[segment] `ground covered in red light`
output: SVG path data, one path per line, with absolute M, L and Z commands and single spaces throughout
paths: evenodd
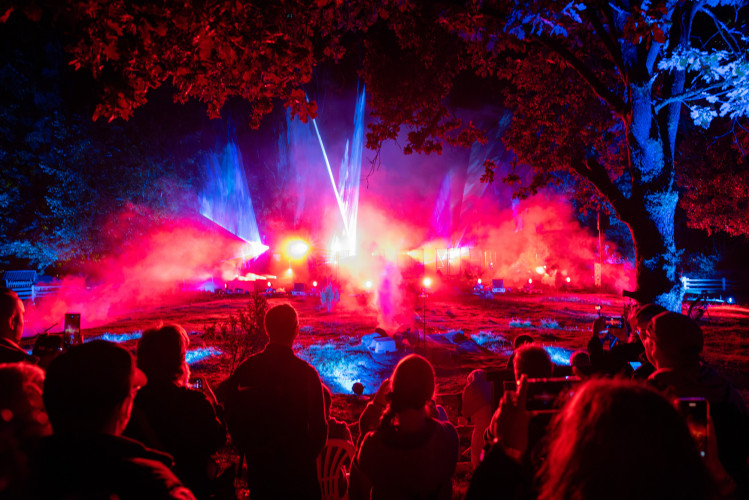
M 433 362 L 437 377 L 437 391 L 447 406 L 452 422 L 459 422 L 455 409 L 449 407 L 450 395 L 461 392 L 469 372 L 476 368 L 504 368 L 516 336 L 527 333 L 546 346 L 556 361 L 563 362 L 573 350 L 585 348 L 597 313 L 595 305 L 600 304 L 605 315 L 621 315 L 626 300 L 615 295 L 558 293 L 554 294 L 508 294 L 486 299 L 471 295 L 429 297 L 426 302 L 427 348 L 412 346 L 424 323 L 424 302 L 419 303 L 397 331 L 406 339 L 397 353 L 376 354 L 361 345 L 361 337 L 372 333 L 378 325 L 376 311 L 366 304 L 356 309 L 328 311 L 320 307 L 319 297 L 269 299 L 270 305 L 289 301 L 297 308 L 302 326 L 295 350 L 317 368 L 323 380 L 335 392 L 333 415 L 348 422 L 355 437 L 358 432 L 356 422 L 367 401 L 352 395 L 351 386 L 357 380 L 365 385 L 365 394 L 372 394 L 401 357 L 417 350 Z M 230 315 L 247 306 L 248 296 L 231 296 L 219 298 L 211 294 L 195 294 L 166 305 L 139 311 L 106 325 L 83 331 L 88 338 L 106 334 L 121 334 L 141 331 L 162 321 L 180 323 L 191 335 L 191 349 L 200 346 L 213 347 L 202 338 L 206 326 L 223 321 Z M 728 378 L 749 401 L 749 309 L 739 306 L 712 306 L 708 309 L 709 321 L 701 321 L 705 339 L 704 358 Z M 204 359 L 192 365 L 193 375 L 205 376 L 213 385 L 228 376 L 230 361 L 225 354 Z M 470 428 L 459 427 L 465 449 L 469 446 Z M 466 486 L 466 476 L 459 474 L 456 488 L 462 492 Z M 136 340 L 129 340 L 124 344 L 134 348 Z
M 427 338 L 426 355 L 436 367 L 439 393 L 459 393 L 467 375 L 473 368 L 505 366 L 515 336 L 525 332 L 545 345 L 557 349 L 560 360 L 568 352 L 585 347 L 596 313 L 595 305 L 600 304 L 605 315 L 620 314 L 626 301 L 614 295 L 566 294 L 513 294 L 501 295 L 492 300 L 471 295 L 430 297 L 426 302 Z M 319 298 L 269 299 L 270 305 L 288 301 L 297 308 L 302 326 L 296 350 L 319 369 L 323 378 L 339 396 L 351 395 L 350 386 L 342 386 L 347 381 L 361 381 L 365 386 L 365 393 L 373 393 L 401 356 L 414 350 L 406 339 L 400 352 L 389 354 L 375 354 L 361 346 L 360 338 L 373 332 L 378 325 L 376 312 L 366 304 L 355 310 L 320 310 Z M 184 301 L 139 311 L 104 326 L 83 331 L 88 338 L 107 333 L 127 333 L 145 329 L 161 321 L 180 323 L 191 335 L 193 346 L 200 345 L 205 327 L 224 320 L 231 314 L 247 306 L 247 296 L 231 296 L 218 299 L 212 294 L 186 296 Z M 701 322 L 705 337 L 704 357 L 730 379 L 745 395 L 749 395 L 749 309 L 738 306 L 711 306 L 709 310 L 710 320 Z M 193 366 L 193 372 L 205 376 L 214 383 L 228 376 L 229 364 L 225 354 L 201 361 Z M 415 307 L 413 315 L 397 330 L 413 338 L 423 329 L 423 303 Z M 349 363 L 337 362 L 335 357 L 348 358 Z

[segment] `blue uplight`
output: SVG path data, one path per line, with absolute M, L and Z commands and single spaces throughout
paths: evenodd
M 187 351 L 186 356 L 187 363 L 190 365 L 211 357 L 221 355 L 222 351 L 216 348 L 212 347 L 204 347 L 202 348 L 198 348 Z
M 112 333 L 105 333 L 99 336 L 95 337 L 91 337 L 85 338 L 84 343 L 92 340 L 103 340 L 116 343 L 120 343 L 141 338 L 143 333 L 140 330 L 135 332 L 118 334 Z
M 544 350 L 548 353 L 551 358 L 552 362 L 558 365 L 570 366 L 570 356 L 575 351 L 555 346 L 543 346 Z

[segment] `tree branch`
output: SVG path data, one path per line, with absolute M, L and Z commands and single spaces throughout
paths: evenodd
M 571 161 L 571 166 L 578 174 L 592 182 L 603 196 L 610 202 L 620 220 L 624 220 L 625 216 L 629 211 L 629 201 L 614 184 L 608 174 L 604 166 L 591 157 Z
M 619 74 L 626 83 L 627 79 L 623 57 L 621 49 L 612 35 L 604 26 L 596 11 L 590 6 L 588 6 L 585 11 L 589 13 L 589 17 L 599 37 L 607 48 L 616 65 Z
M 706 87 L 700 87 L 696 90 L 673 96 L 663 100 L 655 105 L 655 111 L 658 112 L 665 107 L 673 103 L 679 102 L 684 103 L 692 99 L 700 98 L 704 98 L 706 92 L 710 92 L 721 88 L 726 84 L 725 80 Z M 717 96 L 728 93 L 731 90 L 727 89 L 720 92 L 711 93 L 711 95 Z
M 578 58 L 565 47 L 544 35 L 538 38 L 542 44 L 562 57 L 591 87 L 596 94 L 614 108 L 617 113 L 622 116 L 627 112 L 628 108 L 623 99 L 613 92 Z

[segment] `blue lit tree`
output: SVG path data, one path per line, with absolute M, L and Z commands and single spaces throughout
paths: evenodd
M 367 83 L 373 102 L 381 104 L 374 145 L 396 136 L 398 122 L 414 126 L 405 149 L 428 150 L 435 147 L 430 138 L 460 133 L 461 125 L 441 105 L 466 69 L 483 78 L 505 81 L 503 102 L 513 110 L 513 123 L 504 139 L 517 155 L 517 162 L 531 166 L 535 174 L 529 184 L 519 188 L 522 195 L 550 182 L 558 182 L 557 172 L 572 171 L 583 181 L 578 189 L 582 194 L 592 188 L 630 229 L 636 252 L 637 288 L 632 295 L 640 302 L 659 302 L 674 310 L 680 307 L 682 292 L 678 274 L 679 251 L 674 240 L 674 216 L 679 197 L 675 180 L 680 176 L 696 184 L 707 180 L 681 174 L 675 162 L 685 110 L 696 125 L 705 129 L 716 119 L 724 129 L 728 120 L 734 142 L 746 144 L 746 118 L 749 114 L 749 81 L 747 7 L 742 1 L 679 1 L 639 2 L 617 1 L 570 2 L 538 1 L 462 2 L 423 12 L 422 20 L 398 14 L 389 20 L 400 59 L 433 75 L 431 88 L 442 88 L 437 100 L 421 104 L 414 91 L 424 81 L 403 79 L 379 86 L 374 75 Z M 423 54 L 446 38 L 439 28 L 454 35 L 466 52 L 445 43 L 442 60 L 424 62 Z M 388 51 L 368 52 L 366 62 L 372 70 L 390 67 Z M 686 164 L 695 167 L 719 156 L 693 150 Z M 732 234 L 748 234 L 747 218 L 739 216 L 740 224 L 732 226 Z M 720 226 L 724 221 L 706 219 L 696 225 L 706 228 Z M 411 104 L 392 98 L 394 88 L 411 99 Z M 734 205 L 747 203 L 746 193 L 729 199 Z M 487 178 L 493 177 L 494 164 L 487 163 Z M 520 181 L 512 173 L 507 180 Z

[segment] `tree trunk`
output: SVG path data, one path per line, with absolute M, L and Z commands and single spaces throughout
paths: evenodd
M 632 108 L 632 121 L 628 124 L 627 139 L 629 152 L 630 170 L 632 174 L 631 193 L 621 213 L 623 221 L 628 225 L 634 242 L 636 258 L 636 290 L 631 295 L 641 304 L 653 302 L 661 305 L 672 311 L 680 311 L 683 294 L 683 287 L 678 275 L 679 254 L 676 249 L 674 238 L 674 217 L 679 195 L 674 188 L 674 176 L 673 149 L 668 132 L 670 123 L 659 123 L 651 104 L 650 82 L 639 86 L 631 84 Z
M 632 295 L 640 304 L 657 303 L 673 311 L 680 311 L 683 294 L 683 288 L 678 273 L 679 254 L 675 247 L 673 217 L 678 197 L 676 193 L 669 195 L 665 193 L 651 194 L 647 197 L 652 201 L 646 201 L 641 210 L 629 217 L 626 222 L 629 228 L 634 242 L 636 262 L 636 289 Z M 660 198 L 656 202 L 651 198 Z

